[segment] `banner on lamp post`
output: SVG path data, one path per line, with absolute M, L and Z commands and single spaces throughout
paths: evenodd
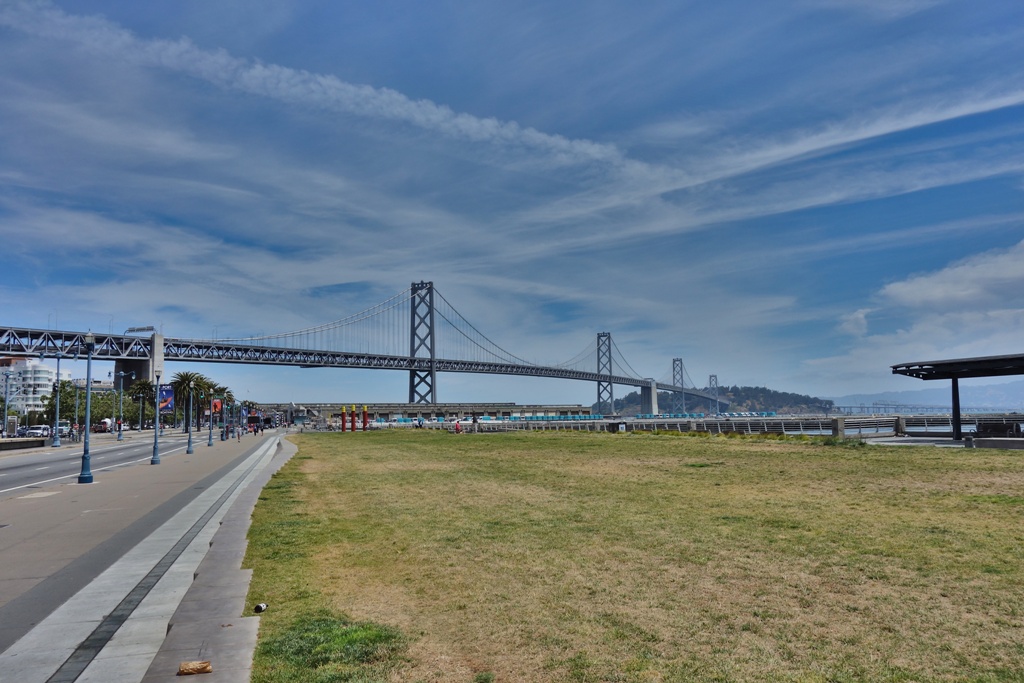
M 159 412 L 162 414 L 168 414 L 174 412 L 174 393 L 173 386 L 161 384 L 158 389 L 159 393 Z

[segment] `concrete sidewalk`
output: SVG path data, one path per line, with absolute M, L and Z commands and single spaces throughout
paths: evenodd
M 213 661 L 214 673 L 203 680 L 222 681 L 248 681 L 259 618 L 243 617 L 250 572 L 241 570 L 250 513 L 266 481 L 294 453 L 294 447 L 276 435 L 265 439 L 248 457 L 197 495 L 193 500 L 35 626 L 0 655 L 0 679 L 16 681 L 161 681 L 176 675 L 180 661 L 205 659 Z M 102 488 L 94 484 L 77 488 L 76 497 L 87 497 Z M 154 477 L 142 467 L 120 475 L 124 478 Z M 172 473 L 172 469 L 160 466 L 163 477 Z
M 252 512 L 263 488 L 270 478 L 298 449 L 290 442 L 281 440 L 279 450 L 272 460 L 237 498 L 222 520 L 206 555 L 199 566 L 192 584 L 168 624 L 168 634 L 142 681 L 148 683 L 179 681 L 177 674 L 179 663 L 185 661 L 210 661 L 214 670 L 202 680 L 220 683 L 248 683 L 257 636 L 259 617 L 253 615 L 253 606 L 245 603 L 252 571 L 240 568 L 247 546 L 247 536 Z

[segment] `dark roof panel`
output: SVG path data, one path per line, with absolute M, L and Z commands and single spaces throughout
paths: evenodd
M 1004 376 L 1013 375 L 1024 375 L 1024 355 L 1007 355 L 945 360 L 916 362 L 899 364 L 891 366 L 893 374 L 900 374 L 926 380 Z

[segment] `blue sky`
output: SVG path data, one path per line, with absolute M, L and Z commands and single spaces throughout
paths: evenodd
M 487 336 L 518 356 L 553 364 L 570 359 L 605 330 L 640 374 L 670 379 L 672 358 L 681 357 L 698 385 L 714 372 L 722 385 L 756 385 L 822 396 L 922 388 L 923 383 L 889 374 L 895 362 L 1024 352 L 1024 3 L 1008 1 L 870 0 L 723 1 L 375 2 L 224 0 L 27 2 L 0 0 L 0 295 L 3 324 L 108 331 L 152 323 L 173 337 L 228 337 L 299 329 L 345 316 L 427 279 Z M 196 368 L 255 400 L 404 401 L 408 378 L 400 373 L 202 366 Z M 592 403 L 597 397 L 592 384 L 442 374 L 439 400 Z

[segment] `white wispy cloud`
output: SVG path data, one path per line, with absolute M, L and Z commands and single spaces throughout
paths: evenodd
M 868 326 L 867 315 L 873 311 L 871 309 L 863 308 L 849 314 L 844 317 L 839 327 L 841 331 L 854 336 L 862 336 L 866 334 L 868 330 Z
M 171 69 L 223 87 L 309 107 L 406 123 L 431 131 L 470 141 L 513 147 L 525 147 L 544 152 L 553 164 L 620 163 L 623 156 L 613 146 L 585 140 L 573 140 L 493 118 L 482 118 L 454 111 L 446 106 L 426 100 L 413 100 L 394 90 L 347 83 L 335 77 L 235 57 L 223 50 L 202 50 L 186 37 L 175 41 L 139 39 L 129 31 L 101 18 L 70 15 L 46 3 L 23 0 L 15 0 L 0 7 L 0 23 L 32 35 L 75 43 L 88 50 L 128 60 L 138 65 Z
M 812 7 L 820 9 L 825 8 L 857 12 L 882 20 L 890 20 L 903 18 L 943 4 L 948 0 L 814 0 L 806 4 Z
M 880 137 L 971 115 L 1024 104 L 1024 88 L 1015 88 L 1013 83 L 870 111 L 861 111 L 850 118 L 809 129 L 792 131 L 768 140 L 718 139 L 716 156 L 701 158 L 701 166 L 690 171 L 645 163 L 625 157 L 615 145 L 549 134 L 509 121 L 473 116 L 427 100 L 413 100 L 391 89 L 349 84 L 335 77 L 235 57 L 222 50 L 202 50 L 185 37 L 176 41 L 144 40 L 102 18 L 72 16 L 46 3 L 16 0 L 0 8 L 0 22 L 29 34 L 76 43 L 84 48 L 144 66 L 175 70 L 223 87 L 302 106 L 413 125 L 432 132 L 475 143 L 484 143 L 511 151 L 525 149 L 541 156 L 546 164 L 561 165 L 598 164 L 615 170 L 609 177 L 589 181 L 587 189 L 518 214 L 522 225 L 579 222 L 613 209 L 637 205 L 681 190 L 697 190 L 779 165 L 802 161 Z M 833 184 L 834 192 L 809 200 L 807 195 L 792 204 L 798 208 L 875 195 L 873 190 L 857 192 L 852 184 Z M 703 221 L 656 221 L 637 228 L 651 235 L 688 229 L 697 224 L 713 224 L 723 218 L 712 216 Z M 907 188 L 889 184 L 897 193 L 942 184 L 936 176 L 930 181 Z M 652 131 L 679 133 L 679 122 L 665 121 Z M 782 207 L 765 210 L 762 215 L 790 209 Z M 156 145 L 161 136 L 150 136 Z M 576 236 L 585 243 L 587 236 Z
M 840 321 L 840 330 L 857 338 L 843 354 L 807 360 L 804 364 L 812 374 L 824 371 L 835 374 L 836 379 L 869 390 L 885 381 L 885 372 L 890 365 L 906 362 L 1020 353 L 1020 341 L 1024 336 L 1024 245 L 1023 241 L 1004 249 L 994 249 L 959 260 L 932 272 L 917 274 L 886 285 L 878 291 L 873 308 L 864 308 L 845 314 Z M 870 317 L 886 321 L 885 330 L 870 333 Z
M 914 310 L 932 311 L 936 310 L 955 311 L 988 310 L 995 308 L 1016 307 L 1024 308 L 1024 240 L 1007 249 L 993 250 L 967 257 L 937 272 L 917 275 L 904 280 L 886 285 L 881 292 L 882 297 L 896 305 Z
M 54 99 L 46 93 L 7 82 L 8 108 L 29 119 L 36 125 L 48 127 L 52 136 L 73 137 L 79 142 L 91 145 L 105 154 L 111 154 L 114 149 L 127 151 L 136 156 L 143 155 L 162 163 L 177 161 L 215 161 L 231 157 L 234 153 L 230 146 L 222 143 L 200 142 L 193 133 L 180 127 L 172 128 L 166 124 L 152 125 L 134 118 L 122 117 L 109 112 L 97 113 L 84 106 Z
M 1019 334 L 1022 246 L 971 256 L 1022 223 L 1007 188 L 1021 190 L 1023 132 L 1012 113 L 1024 106 L 1024 76 L 1009 52 L 1004 69 L 949 66 L 1014 44 L 1014 28 L 960 36 L 947 17 L 938 38 L 913 20 L 934 2 L 854 0 L 766 9 L 753 1 L 740 19 L 708 5 L 697 13 L 664 2 L 628 25 L 607 21 L 636 11 L 622 1 L 594 12 L 582 1 L 565 10 L 564 26 L 583 15 L 599 17 L 565 41 L 545 21 L 554 10 L 528 7 L 505 51 L 488 54 L 488 70 L 476 68 L 464 43 L 446 57 L 484 90 L 421 80 L 398 58 L 376 70 L 359 50 L 291 49 L 298 27 L 287 7 L 238 36 L 197 28 L 196 16 L 174 27 L 110 6 L 112 19 L 74 15 L 73 4 L 0 0 L 3 64 L 0 68 L 0 227 L 32 278 L 0 280 L 19 315 L 36 315 L 29 297 L 69 303 L 87 319 L 105 310 L 162 311 L 177 333 L 280 332 L 335 318 L 340 302 L 306 297 L 307 291 L 353 281 L 404 287 L 410 279 L 433 279 L 474 322 L 517 354 L 557 363 L 605 328 L 642 357 L 683 355 L 729 382 L 796 381 L 792 367 L 807 370 L 800 382 L 885 375 L 888 363 L 920 357 L 998 353 Z M 917 215 L 931 190 L 948 187 L 970 205 L 969 182 L 993 204 L 955 207 L 945 223 Z M 911 275 L 920 245 L 965 256 L 941 269 Z M 580 317 L 554 329 L 534 308 L 548 303 Z M 879 22 L 905 20 L 909 39 L 879 40 Z M 675 50 L 679 37 L 663 24 L 688 21 L 692 48 Z M 802 277 L 842 258 L 848 283 L 831 274 Z M 65 281 L 61 272 L 79 264 L 104 276 Z M 33 240 L 53 243 L 63 263 L 33 249 Z M 346 16 L 303 7 L 315 18 Z M 789 40 L 797 26 L 808 30 L 803 39 Z

